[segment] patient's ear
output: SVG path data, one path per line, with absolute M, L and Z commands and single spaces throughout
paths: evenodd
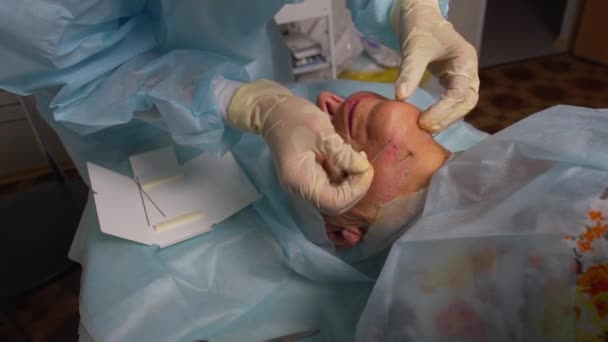
M 324 91 L 319 94 L 317 98 L 317 105 L 320 109 L 324 111 L 333 117 L 336 114 L 339 107 L 345 100 L 341 97 L 335 94 L 330 92 Z

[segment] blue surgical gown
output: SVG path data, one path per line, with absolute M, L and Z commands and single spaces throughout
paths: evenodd
M 277 12 L 288 0 L 245 1 L 241 0 L 135 0 L 131 1 L 111 0 L 57 1 L 34 0 L 5 2 L 0 9 L 0 57 L 0 88 L 19 94 L 28 94 L 35 90 L 50 89 L 53 97 L 50 103 L 54 119 L 62 122 L 78 133 L 86 134 L 117 125 L 127 124 L 135 118 L 169 131 L 173 140 L 179 144 L 221 152 L 238 139 L 238 133 L 225 127 L 218 113 L 210 82 L 217 76 L 244 82 L 260 78 L 287 81 L 292 79 L 291 60 L 272 19 Z M 399 47 L 388 19 L 392 0 L 348 0 L 347 4 L 353 13 L 354 20 L 361 32 L 393 47 Z M 447 0 L 439 0 L 443 11 L 447 14 Z
M 80 307 L 83 330 L 96 340 L 113 341 L 192 340 L 202 338 L 225 341 L 259 340 L 308 328 L 322 328 L 322 340 L 352 340 L 355 326 L 382 260 L 358 258 L 351 265 L 336 257 L 331 247 L 313 244 L 309 238 L 319 222 L 307 205 L 300 205 L 281 190 L 262 140 L 251 135 L 242 136 L 220 120 L 211 89 L 211 80 L 219 75 L 242 82 L 264 77 L 280 81 L 290 81 L 290 58 L 270 18 L 286 1 L 266 1 L 262 4 L 248 1 L 93 1 L 60 2 L 39 0 L 26 2 L 6 2 L 0 10 L 0 57 L 0 88 L 20 94 L 35 94 L 41 114 L 60 137 L 82 176 L 88 182 L 85 163 L 89 161 L 129 176 L 128 156 L 174 143 L 180 158 L 186 159 L 206 148 L 219 153 L 233 146 L 234 155 L 265 198 L 222 224 L 214 232 L 163 250 L 126 241 L 100 233 L 92 199 L 88 202 L 70 254 L 84 266 Z M 388 19 L 391 1 L 348 1 L 360 30 L 378 40 L 396 47 Z M 361 88 L 391 95 L 391 86 L 346 82 L 295 86 L 294 92 L 312 99 L 319 90 L 331 89 L 343 96 Z M 446 141 L 464 149 L 484 136 L 461 122 L 442 135 Z M 421 108 L 429 105 L 432 99 L 420 92 L 410 100 Z

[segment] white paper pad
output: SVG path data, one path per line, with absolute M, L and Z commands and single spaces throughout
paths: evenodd
M 181 166 L 177 164 L 173 148 L 165 148 L 130 157 L 135 179 L 143 185 L 141 192 L 135 180 L 88 162 L 88 168 L 95 200 L 101 230 L 105 233 L 150 245 L 157 244 L 162 248 L 210 231 L 213 225 L 221 222 L 244 208 L 258 199 L 259 195 L 229 151 L 219 160 L 206 154 L 200 155 Z M 153 226 L 165 228 L 157 232 Z M 184 220 L 175 219 L 184 216 Z M 162 225 L 167 220 L 170 224 Z M 152 182 L 153 186 L 145 187 Z

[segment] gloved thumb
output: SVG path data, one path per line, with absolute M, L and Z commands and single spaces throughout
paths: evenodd
M 326 160 L 334 167 L 348 174 L 355 174 L 364 172 L 371 168 L 371 165 L 368 160 L 366 155 L 362 152 L 360 153 L 356 151 L 349 145 L 344 143 L 341 137 L 336 133 L 333 133 L 323 141 L 324 142 L 321 153 Z
M 370 167 L 368 170 L 362 173 L 354 174 L 347 177 L 339 184 L 332 184 L 328 182 L 320 189 L 317 202 L 320 209 L 323 213 L 330 215 L 338 215 L 349 210 L 365 196 L 371 185 L 373 178 L 373 168 Z
M 418 53 L 415 53 L 411 51 L 405 51 L 400 68 L 399 76 L 395 84 L 395 98 L 400 101 L 404 100 L 413 94 L 420 83 L 429 62 L 428 58 Z M 404 49 L 408 49 L 407 45 Z

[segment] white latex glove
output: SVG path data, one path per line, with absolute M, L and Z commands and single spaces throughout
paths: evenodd
M 298 194 L 311 202 L 324 213 L 334 215 L 344 212 L 353 206 L 368 192 L 373 176 L 373 169 L 364 154 L 355 151 L 336 133 L 328 115 L 308 100 L 295 96 L 286 88 L 276 83 L 266 80 L 260 80 L 241 86 L 233 96 L 228 109 L 228 121 L 238 129 L 262 135 L 272 153 L 278 175 L 282 184 L 287 190 Z M 323 161 L 343 171 L 347 176 L 338 184 L 331 183 L 327 173 L 322 166 Z
M 394 0 L 391 12 L 391 22 L 394 30 L 400 39 L 402 60 L 399 77 L 395 85 L 395 95 L 397 100 L 403 100 L 409 97 L 415 90 L 419 84 L 428 66 L 430 72 L 436 76 L 445 89 L 441 99 L 420 115 L 419 126 L 423 129 L 433 133 L 441 131 L 454 122 L 464 116 L 474 108 L 478 100 L 479 83 L 477 54 L 475 48 L 464 39 L 442 15 L 437 0 Z

